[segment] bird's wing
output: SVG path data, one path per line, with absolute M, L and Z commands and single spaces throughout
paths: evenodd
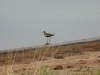
M 50 36 L 54 36 L 56 34 L 50 34 Z

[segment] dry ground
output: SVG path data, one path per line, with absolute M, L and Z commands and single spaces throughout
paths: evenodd
M 84 72 L 100 70 L 100 41 L 95 41 L 93 42 L 81 43 L 73 44 L 62 46 L 51 47 L 45 48 L 38 48 L 35 50 L 32 49 L 20 51 L 21 52 L 16 51 L 16 52 L 11 51 L 7 53 L 4 53 L 0 54 L 0 75 L 40 75 L 42 70 L 44 73 L 44 70 L 50 72 L 51 75 L 55 74 L 59 75 L 72 74 L 70 73 Z

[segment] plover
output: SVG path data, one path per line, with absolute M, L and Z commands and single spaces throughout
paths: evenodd
M 46 31 L 41 32 L 44 33 L 44 36 L 47 37 L 47 43 L 45 44 L 49 44 L 50 44 L 50 40 L 51 36 L 54 36 L 55 34 L 46 33 Z M 48 36 L 49 38 L 49 43 L 48 42 Z

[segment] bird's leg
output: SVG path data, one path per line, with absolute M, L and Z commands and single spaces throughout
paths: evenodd
M 48 36 L 47 38 L 47 45 L 48 43 Z
M 50 37 L 49 39 L 49 45 L 50 43 Z

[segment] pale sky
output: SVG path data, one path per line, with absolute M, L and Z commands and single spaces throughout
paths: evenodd
M 51 38 L 51 43 L 57 43 L 69 41 L 82 39 L 87 38 L 97 37 L 100 36 L 100 0 L 0 0 L 0 50 L 15 48 L 26 47 L 34 46 L 39 45 L 44 45 L 46 42 L 47 38 L 43 35 L 42 31 L 46 31 L 46 32 L 55 34 L 56 35 Z

